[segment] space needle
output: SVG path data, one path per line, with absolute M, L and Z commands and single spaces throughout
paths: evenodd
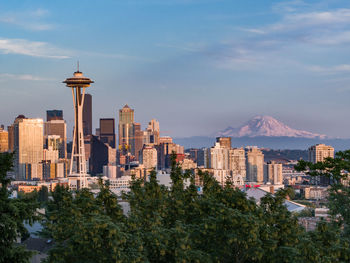
M 67 87 L 71 88 L 72 92 L 73 101 L 75 117 L 74 118 L 74 124 L 73 141 L 71 158 L 69 175 L 68 176 L 69 183 L 69 187 L 73 189 L 81 189 L 87 187 L 87 179 L 86 181 L 87 173 L 85 151 L 84 141 L 83 126 L 83 109 L 85 93 L 85 89 L 95 82 L 84 76 L 82 72 L 79 71 L 79 62 L 78 64 L 78 68 L 71 78 L 67 78 L 63 83 L 65 83 Z

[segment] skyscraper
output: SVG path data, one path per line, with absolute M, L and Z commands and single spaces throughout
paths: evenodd
M 134 127 L 133 129 L 134 121 L 134 110 L 132 109 L 126 104 L 123 108 L 119 110 L 119 124 L 118 128 L 119 138 L 119 149 L 126 152 L 130 152 L 133 155 L 135 155 L 135 148 Z
M 85 89 L 90 86 L 93 81 L 90 79 L 84 76 L 82 72 L 80 72 L 78 67 L 78 69 L 71 78 L 67 78 L 63 83 L 68 87 L 72 89 L 73 100 L 74 102 L 75 121 L 73 137 L 73 142 L 71 160 L 69 176 L 69 184 L 71 188 L 76 189 L 87 187 L 86 177 L 87 173 L 85 150 L 84 140 L 83 123 L 83 106 L 85 102 Z M 92 127 L 88 125 L 87 126 L 90 130 L 90 134 L 92 131 Z M 85 107 L 85 110 L 88 111 L 88 107 Z M 90 101 L 90 110 L 91 108 L 91 99 Z
M 256 147 L 249 147 L 247 150 L 246 166 L 247 172 L 247 180 L 251 182 L 263 183 L 264 179 L 264 154 Z
M 243 179 L 246 179 L 246 165 L 245 150 L 242 148 L 234 148 L 229 150 L 229 167 L 232 172 L 233 175 L 241 175 Z
M 63 111 L 61 110 L 47 110 L 46 120 L 47 122 L 53 120 L 63 120 Z
M 19 122 L 17 121 L 26 117 L 23 115 L 18 115 L 14 121 L 14 123 L 12 125 L 8 126 L 8 143 L 9 151 L 12 152 L 14 151 L 14 126 L 16 122 Z
M 313 163 L 322 162 L 327 158 L 334 158 L 334 149 L 332 146 L 328 146 L 324 144 L 319 144 L 312 146 L 308 149 L 309 161 Z M 325 176 L 316 176 L 311 178 L 311 183 L 314 184 L 319 185 L 328 186 L 331 182 L 330 178 Z
M 40 174 L 40 170 L 39 163 L 41 163 L 43 159 L 43 119 L 30 119 L 22 118 L 20 119 L 16 119 L 14 126 L 14 139 L 15 161 L 15 168 L 16 178 L 20 180 L 26 179 L 41 178 L 43 173 Z
M 0 153 L 3 152 L 7 152 L 9 150 L 8 139 L 8 132 L 6 131 L 2 128 L 0 128 Z
M 319 144 L 312 146 L 308 149 L 309 161 L 313 163 L 321 162 L 325 160 L 325 158 L 329 157 L 334 158 L 334 149 L 332 146 L 328 146 L 324 144 Z
M 216 142 L 215 146 L 210 148 L 210 168 L 212 168 L 216 170 L 229 170 L 229 148 L 221 146 L 220 143 Z
M 219 143 L 221 147 L 225 147 L 226 148 L 231 149 L 232 145 L 231 141 L 231 137 L 217 137 L 216 139 L 216 143 L 217 142 Z
M 115 138 L 115 119 L 113 118 L 101 118 L 100 121 L 100 126 L 99 133 L 100 141 L 104 143 L 107 143 L 110 147 L 114 148 L 116 147 Z
M 272 184 L 282 184 L 283 182 L 282 168 L 282 164 L 280 163 L 276 163 L 275 161 L 271 161 L 267 163 L 266 168 L 267 182 L 269 182 Z
M 92 135 L 92 95 L 87 93 L 86 93 L 84 98 L 83 111 L 83 120 L 82 118 L 83 124 L 83 132 L 84 136 Z
M 154 147 L 150 146 L 144 146 L 142 152 L 142 164 L 143 164 L 145 169 L 150 169 L 154 168 L 157 169 L 157 151 Z
M 67 156 L 67 143 L 66 126 L 66 122 L 63 120 L 59 120 L 55 119 L 55 120 L 48 121 L 44 123 L 44 136 L 46 148 L 48 145 L 48 141 L 47 143 L 48 136 L 53 135 L 59 136 L 60 137 L 59 142 L 60 143 L 59 148 L 59 158 L 65 159 Z
M 144 133 L 141 129 L 141 124 L 139 123 L 134 123 L 133 127 L 134 129 L 135 144 L 135 154 L 136 160 L 140 160 L 139 156 L 144 144 L 143 142 L 144 140 Z
M 149 122 L 149 123 L 144 133 L 144 144 L 150 144 L 157 145 L 159 144 L 160 132 L 159 123 L 157 120 L 153 119 Z

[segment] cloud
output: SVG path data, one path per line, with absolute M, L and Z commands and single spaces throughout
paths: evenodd
M 350 65 L 348 64 L 343 64 L 339 65 L 325 67 L 325 66 L 314 65 L 306 67 L 309 70 L 313 72 L 321 73 L 332 74 L 339 73 L 350 72 Z
M 43 81 L 52 80 L 54 79 L 40 77 L 28 74 L 16 74 L 4 73 L 0 73 L 0 80 L 20 80 L 37 81 Z
M 48 58 L 57 59 L 65 59 L 71 57 L 67 55 L 68 52 L 55 47 L 45 42 L 39 42 L 31 41 L 23 39 L 0 39 L 0 53 L 7 54 L 16 54 L 29 56 L 36 57 Z
M 17 26 L 28 30 L 37 31 L 42 31 L 51 30 L 55 28 L 56 27 L 52 24 L 42 21 L 42 19 L 48 15 L 49 11 L 45 9 L 36 9 L 36 10 L 21 12 L 9 12 L 0 14 L 0 23 L 4 23 Z

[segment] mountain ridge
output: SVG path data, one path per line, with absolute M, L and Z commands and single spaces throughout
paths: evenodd
M 302 130 L 293 129 L 280 121 L 270 116 L 264 115 L 257 115 L 241 126 L 237 128 L 234 128 L 230 126 L 223 130 L 216 133 L 214 136 L 237 137 L 237 138 L 244 137 L 290 137 L 299 138 L 322 139 L 327 139 L 327 135 L 314 133 Z

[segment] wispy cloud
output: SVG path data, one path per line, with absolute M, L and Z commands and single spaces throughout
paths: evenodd
M 60 49 L 48 43 L 44 42 L 39 42 L 31 41 L 23 39 L 8 39 L 0 38 L 0 53 L 7 54 L 16 54 L 29 56 L 36 57 L 48 58 L 57 59 L 64 59 L 69 58 L 68 51 Z
M 16 74 L 4 73 L 0 73 L 0 81 L 9 80 L 18 80 L 35 81 L 45 81 L 52 80 L 54 79 L 39 77 L 40 76 L 36 76 L 29 74 Z
M 313 72 L 321 73 L 332 74 L 339 73 L 350 72 L 350 65 L 348 64 L 340 64 L 342 65 L 328 66 L 329 67 L 316 65 L 305 67 L 309 70 Z
M 48 16 L 49 12 L 48 10 L 44 9 L 34 9 L 36 10 L 17 12 L 12 12 L 0 13 L 0 23 L 3 23 L 12 25 L 20 27 L 28 30 L 37 31 L 43 31 L 50 30 L 54 29 L 55 25 L 43 21 L 44 18 Z
M 260 27 L 250 28 L 235 28 L 248 33 L 211 46 L 202 52 L 204 55 L 211 54 L 215 54 L 214 58 L 214 65 L 221 68 L 229 68 L 235 70 L 249 70 L 269 67 L 273 67 L 275 62 L 282 63 L 279 65 L 293 66 L 299 69 L 304 69 L 308 71 L 328 73 L 331 74 L 349 72 L 349 66 L 344 64 L 342 65 L 325 67 L 313 66 L 303 66 L 303 59 L 301 54 L 305 52 L 330 52 L 329 48 L 332 47 L 332 53 L 338 48 L 346 48 L 350 41 L 350 9 L 343 8 L 339 9 L 311 10 L 312 7 L 302 1 L 291 1 L 274 7 L 273 12 L 279 11 L 280 18 L 275 22 Z M 291 54 L 295 54 L 294 58 Z

